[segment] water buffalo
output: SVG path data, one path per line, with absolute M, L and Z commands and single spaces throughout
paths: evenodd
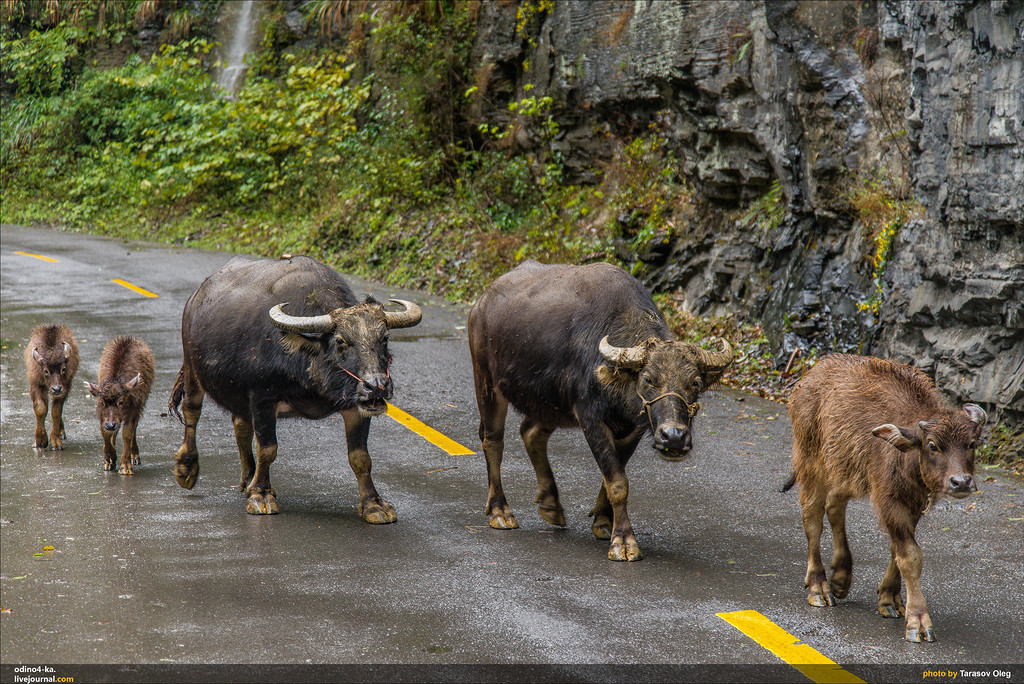
M 155 363 L 152 352 L 142 340 L 129 336 L 117 336 L 106 345 L 101 355 L 97 384 L 85 383 L 91 395 L 97 398 L 97 415 L 104 444 L 104 469 L 112 471 L 115 467 L 115 440 L 118 432 L 122 427 L 123 450 L 117 472 L 123 475 L 133 474 L 132 465 L 140 462 L 136 430 L 146 404 L 154 378 Z
M 470 312 L 468 329 L 477 401 L 481 417 L 480 436 L 487 465 L 489 492 L 485 511 L 493 528 L 504 529 L 519 527 L 504 496 L 500 475 L 508 403 L 524 415 L 520 431 L 537 476 L 539 513 L 549 524 L 566 525 L 547 451 L 548 438 L 556 428 L 580 426 L 604 477 L 592 512 L 594 536 L 611 540 L 608 555 L 611 560 L 639 560 L 642 556 L 627 515 L 628 484 L 624 469 L 642 436 L 650 429 L 655 450 L 667 461 L 682 460 L 692 448 L 691 428 L 699 394 L 716 382 L 734 357 L 727 341 L 722 352 L 708 351 L 696 345 L 673 340 L 664 319 L 641 283 L 620 268 L 604 263 L 583 266 L 546 265 L 530 260 L 494 281 Z
M 179 485 L 191 490 L 200 473 L 195 435 L 205 393 L 231 413 L 241 464 L 241 489 L 247 496 L 246 510 L 252 514 L 271 514 L 279 511 L 268 471 L 277 454 L 276 422 L 280 416 L 319 419 L 340 411 L 345 423 L 349 462 L 359 482 L 359 515 L 370 523 L 390 523 L 398 519 L 392 506 L 378 495 L 371 478 L 371 460 L 366 447 L 371 417 L 385 412 L 393 390 L 389 372 L 388 329 L 415 326 L 421 319 L 421 310 L 413 303 L 391 299 L 405 308 L 402 312 L 388 312 L 370 296 L 360 302 L 340 275 L 326 265 L 306 257 L 255 261 L 237 257 L 205 280 L 186 303 L 182 318 L 183 363 L 172 391 L 169 408 L 185 425 L 184 441 L 177 453 L 175 471 Z M 253 437 L 258 448 L 254 462 Z
M 947 408 L 932 381 L 918 369 L 882 359 L 835 354 L 820 360 L 793 390 L 788 406 L 793 428 L 793 474 L 783 491 L 799 483 L 803 522 L 808 543 L 808 562 L 805 583 L 809 590 L 808 601 L 813 606 L 832 606 L 847 594 L 852 580 L 852 559 L 844 526 L 848 500 L 869 495 L 882 526 L 891 538 L 891 561 L 878 589 L 878 611 L 883 617 L 897 618 L 906 613 L 906 640 L 915 642 L 936 640 L 921 587 L 922 553 L 914 537 L 918 521 L 936 498 L 944 494 L 961 499 L 977 489 L 974 480 L 974 450 L 987 414 L 975 404 L 966 404 L 960 409 Z M 832 529 L 834 547 L 831 582 L 827 581 L 820 550 L 820 537 L 826 512 Z M 902 576 L 908 586 L 905 609 L 901 597 Z
M 34 444 L 36 448 L 49 448 L 61 451 L 66 434 L 63 419 L 63 407 L 68 395 L 70 386 L 79 364 L 78 344 L 69 328 L 62 324 L 42 324 L 35 328 L 26 347 L 24 358 L 36 422 Z M 51 432 L 48 440 L 45 428 L 45 418 L 49 409 L 51 416 Z

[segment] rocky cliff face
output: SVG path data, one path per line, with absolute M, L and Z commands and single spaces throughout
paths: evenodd
M 1024 417 L 1024 3 L 1004 1 L 884 2 L 799 0 L 695 2 L 562 0 L 546 11 L 538 0 L 481 4 L 474 59 L 487 79 L 480 79 L 489 108 L 477 112 L 482 120 L 502 123 L 506 104 L 529 93 L 552 97 L 560 132 L 552 146 L 564 152 L 567 169 L 584 181 L 616 152 L 608 141 L 638 133 L 656 121 L 680 160 L 680 174 L 695 188 L 701 210 L 663 249 L 642 250 L 652 288 L 684 290 L 689 309 L 701 314 L 743 311 L 764 322 L 782 357 L 798 346 L 892 357 L 924 367 L 953 400 L 973 399 L 1016 423 Z M 921 209 L 895 236 L 888 264 L 882 275 L 879 313 L 859 307 L 877 288 L 870 258 L 876 247 L 850 210 L 850 192 L 871 177 L 917 201 Z M 764 195 L 774 181 L 780 185 L 788 213 L 782 223 L 765 226 L 736 220 L 750 202 Z

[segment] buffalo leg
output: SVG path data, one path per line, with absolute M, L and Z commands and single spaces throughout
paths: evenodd
M 613 511 L 603 482 L 602 482 L 595 504 L 588 516 L 593 517 L 592 532 L 597 539 L 611 539 Z M 640 434 L 631 434 L 625 438 L 614 442 L 616 453 L 620 463 L 625 467 L 634 452 L 639 441 Z
M 589 515 L 594 519 L 592 523 L 592 532 L 597 539 L 611 539 L 612 519 L 613 514 L 611 505 L 608 500 L 607 494 L 603 481 L 596 501 L 596 502 Z
M 123 475 L 128 475 L 135 474 L 131 465 L 139 463 L 138 450 L 136 439 L 137 421 L 129 419 L 124 422 L 122 429 L 123 449 L 120 461 L 118 472 Z
M 935 641 L 934 631 L 920 583 L 922 568 L 922 553 L 914 537 L 914 530 L 917 520 L 903 524 L 896 523 L 888 526 L 893 542 L 896 564 L 907 586 L 907 595 L 905 613 L 907 619 L 905 639 L 912 642 Z
M 641 560 L 643 556 L 635 538 L 634 532 L 629 520 L 627 508 L 628 490 L 628 480 L 624 471 L 625 464 L 620 457 L 621 450 L 617 448 L 611 431 L 604 424 L 594 425 L 584 425 L 584 434 L 602 472 L 607 500 L 612 510 L 612 527 L 608 558 L 617 561 L 632 561 Z
M 278 447 L 276 432 L 276 410 L 272 407 L 259 407 L 256 401 L 251 401 L 253 413 L 253 426 L 257 448 L 255 471 L 251 481 L 243 492 L 247 495 L 246 509 L 249 514 L 258 515 L 278 514 L 279 508 L 276 499 L 276 494 L 270 483 L 270 466 L 277 457 Z
M 64 450 L 62 439 L 64 434 L 63 417 L 63 408 L 67 395 L 57 397 L 53 397 L 50 409 L 51 422 L 50 445 L 51 450 Z
M 808 544 L 808 561 L 804 584 L 809 590 L 807 600 L 810 605 L 822 607 L 835 605 L 836 603 L 828 582 L 821 556 L 820 541 L 822 531 L 826 496 L 819 488 L 801 483 L 800 500 L 801 500 L 803 524 Z
M 342 411 L 345 424 L 349 463 L 357 479 L 360 499 L 358 509 L 359 515 L 367 522 L 375 524 L 384 524 L 397 522 L 397 515 L 395 509 L 390 503 L 382 499 L 376 489 L 371 477 L 372 462 L 367 448 L 367 443 L 370 424 L 370 418 L 362 415 L 356 410 Z
M 878 597 L 878 611 L 883 617 L 892 618 L 901 618 L 904 614 L 905 610 L 901 594 L 902 586 L 902 579 L 896 559 L 895 545 L 891 550 L 891 559 L 886 572 L 877 589 Z
M 108 471 L 114 470 L 117 466 L 116 441 L 117 432 L 113 432 L 105 430 L 101 430 L 104 446 L 104 469 Z
M 180 486 L 187 489 L 193 488 L 198 478 L 199 472 L 199 457 L 196 444 L 196 428 L 201 415 L 205 392 L 196 380 L 187 363 L 183 375 L 183 396 L 181 409 L 185 426 L 183 442 L 176 454 L 175 461 L 175 473 L 176 479 Z
M 488 496 L 485 509 L 491 527 L 497 529 L 512 529 L 520 527 L 511 511 L 503 490 L 500 471 L 503 458 L 505 422 L 507 416 L 508 402 L 491 383 L 486 371 L 480 370 L 474 360 L 474 378 L 477 402 L 480 414 L 480 424 L 479 433 L 485 458 L 488 480 Z
M 537 477 L 538 487 L 535 502 L 539 504 L 538 511 L 541 517 L 550 524 L 564 527 L 566 523 L 563 509 L 560 503 L 557 487 L 548 457 L 547 446 L 553 429 L 542 425 L 527 417 L 522 421 L 520 432 Z
M 852 579 L 852 556 L 848 543 L 846 532 L 846 511 L 848 499 L 829 494 L 826 501 L 826 511 L 831 527 L 833 535 L 833 558 L 831 567 L 832 571 L 830 586 L 833 595 L 836 599 L 846 598 Z
M 232 420 L 237 448 L 239 452 L 241 471 L 241 476 L 239 488 L 240 492 L 245 493 L 246 489 L 253 478 L 256 468 L 256 463 L 254 458 L 253 447 L 254 430 L 251 422 L 238 415 L 233 415 Z
M 45 427 L 45 419 L 49 409 L 47 395 L 44 388 L 32 384 L 30 391 L 34 411 L 36 419 L 36 427 L 34 439 L 34 446 L 37 448 L 46 448 L 49 444 Z

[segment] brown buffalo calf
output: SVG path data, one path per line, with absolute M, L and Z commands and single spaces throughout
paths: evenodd
M 70 386 L 79 364 L 78 345 L 70 329 L 63 324 L 43 324 L 35 328 L 27 345 L 24 357 L 36 421 L 35 448 L 45 448 L 49 445 L 54 450 L 63 450 L 63 441 L 66 437 L 63 420 L 63 408 Z M 48 440 L 44 423 L 48 409 L 51 413 L 51 432 Z M 52 409 L 50 403 L 52 397 Z
M 915 642 L 936 640 L 920 584 L 922 553 L 914 537 L 918 520 L 942 493 L 961 499 L 977 489 L 973 477 L 975 444 L 987 415 L 978 405 L 966 404 L 960 409 L 947 408 L 931 380 L 916 368 L 871 357 L 832 355 L 820 361 L 796 386 L 788 403 L 794 437 L 792 463 L 793 475 L 783 491 L 799 482 L 804 527 L 808 542 L 808 564 L 805 583 L 809 590 L 808 601 L 813 606 L 831 606 L 847 595 L 852 577 L 852 559 L 844 530 L 847 501 L 869 495 L 883 527 L 891 536 L 891 561 L 878 589 L 878 611 L 885 617 L 906 616 L 906 640 Z M 834 547 L 831 582 L 827 581 L 820 550 L 820 540 L 825 512 L 832 527 Z M 906 580 L 907 596 L 905 609 L 901 596 L 902 580 Z
M 97 400 L 97 413 L 104 442 L 104 458 L 106 471 L 115 468 L 115 441 L 118 430 L 123 426 L 123 449 L 118 470 L 123 475 L 133 474 L 132 465 L 139 463 L 139 451 L 136 436 L 136 429 L 146 403 L 154 377 L 154 359 L 149 347 L 141 340 L 128 336 L 118 336 L 107 344 L 102 353 L 97 386 L 86 382 L 89 391 Z

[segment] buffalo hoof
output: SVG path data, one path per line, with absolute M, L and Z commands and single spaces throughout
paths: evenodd
M 563 527 L 567 526 L 563 510 L 560 504 L 556 503 L 554 506 L 546 505 L 542 505 L 538 507 L 538 513 L 544 520 L 550 524 Z
M 611 539 L 611 521 L 607 516 L 597 515 L 592 524 L 592 532 L 597 539 Z
M 50 443 L 50 449 L 54 451 L 59 451 L 64 450 L 64 447 L 62 441 L 59 436 L 51 436 Z
M 642 560 L 643 555 L 639 547 L 635 541 L 624 542 L 619 538 L 610 545 L 608 556 L 609 559 L 615 561 L 637 561 Z
M 181 462 L 180 460 L 176 463 L 174 471 L 176 479 L 179 485 L 186 489 L 191 489 L 195 486 L 199 473 L 198 455 L 190 462 Z
M 807 600 L 810 605 L 818 607 L 828 607 L 837 605 L 834 596 L 830 593 L 826 593 L 824 594 L 809 594 Z
M 134 465 L 139 465 L 141 461 L 139 455 L 133 455 L 131 459 L 131 463 Z
M 122 475 L 133 475 L 134 473 L 132 467 L 131 462 L 127 462 L 119 466 L 118 473 Z
M 495 529 L 515 529 L 519 527 L 517 520 L 511 512 L 496 512 L 489 515 L 489 526 Z
M 837 599 L 844 599 L 848 594 L 850 582 L 848 580 L 844 583 L 840 583 L 830 582 L 831 594 Z
M 878 610 L 879 614 L 886 618 L 901 618 L 903 615 L 903 611 L 891 604 L 879 605 Z
M 360 505 L 359 516 L 367 522 L 373 524 L 389 524 L 397 521 L 397 513 L 391 504 L 385 501 L 381 500 L 376 502 L 372 502 L 365 505 Z
M 256 515 L 270 515 L 279 513 L 279 508 L 274 493 L 269 490 L 263 493 L 255 492 L 249 495 L 246 504 L 246 509 L 249 514 Z
M 48 440 L 45 436 L 41 438 L 36 438 L 34 442 L 34 448 L 39 449 L 45 449 L 49 444 Z
M 905 635 L 906 640 L 914 643 L 929 642 L 933 642 L 936 640 L 933 629 L 929 628 L 924 629 L 923 631 L 918 628 L 912 628 L 908 627 L 906 630 Z
M 106 471 L 110 471 L 115 469 L 115 463 L 112 461 L 105 461 L 104 464 L 104 470 Z

